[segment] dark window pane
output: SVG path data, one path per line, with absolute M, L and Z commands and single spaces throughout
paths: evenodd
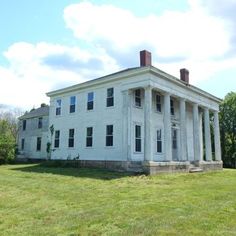
M 71 96 L 73 97 L 70 97 L 70 105 L 75 105 L 76 101 L 76 97 L 75 96 Z
M 92 147 L 92 137 L 87 137 L 86 140 L 86 146 L 88 147 Z
M 39 118 L 38 121 L 38 127 L 39 129 L 42 128 L 42 118 Z
M 69 138 L 68 145 L 70 147 L 74 147 L 74 138 Z
M 24 150 L 25 143 L 25 139 L 22 139 L 21 142 L 21 150 Z
M 107 88 L 107 97 L 113 97 L 114 91 L 114 89 L 113 88 L 109 88 L 108 90 Z
M 92 127 L 88 127 L 87 130 L 87 136 L 92 136 L 93 132 L 93 128 Z
M 106 136 L 106 146 L 113 146 L 113 136 Z
M 23 120 L 23 130 L 26 130 L 26 120 Z
M 135 127 L 135 136 L 136 138 L 140 138 L 141 136 L 141 126 L 137 125 Z
M 160 153 L 162 152 L 162 142 L 161 141 L 157 141 L 157 152 Z
M 70 105 L 70 113 L 74 113 L 75 111 L 75 105 Z
M 136 139 L 135 142 L 135 151 L 137 152 L 141 152 L 141 139 Z
M 41 137 L 37 137 L 37 146 L 36 150 L 39 151 L 41 150 Z
M 61 107 L 57 107 L 56 110 L 56 115 L 60 115 L 61 113 Z
M 135 97 L 135 106 L 140 107 L 141 107 L 141 98 L 139 97 Z
M 107 127 L 106 134 L 109 135 L 113 135 L 113 125 L 107 125 Z
M 59 147 L 59 139 L 55 139 L 54 143 L 54 147 L 57 148 Z
M 93 110 L 93 101 L 91 101 L 87 103 L 87 110 Z
M 114 106 L 114 98 L 112 97 L 108 98 L 107 99 L 107 107 L 109 107 Z

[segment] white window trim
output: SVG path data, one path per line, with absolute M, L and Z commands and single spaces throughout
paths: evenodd
M 144 138 L 143 133 L 144 135 L 143 124 L 140 122 L 133 122 L 133 142 L 132 140 L 133 144 L 133 154 L 137 155 L 142 154 L 144 154 Z M 136 124 L 137 125 L 141 127 L 141 152 L 137 152 L 135 149 L 136 149 L 136 143 L 135 128 Z

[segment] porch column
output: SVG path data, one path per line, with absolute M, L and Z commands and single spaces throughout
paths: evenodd
M 218 112 L 216 111 L 214 111 L 214 136 L 215 152 L 215 160 L 217 161 L 221 161 L 221 149 L 220 138 L 219 123 Z
M 180 101 L 180 160 L 187 160 L 187 144 L 186 121 L 186 103 L 185 99 L 181 98 Z
M 123 147 L 123 151 L 124 159 L 129 160 L 131 159 L 131 97 L 132 91 L 130 90 L 126 90 L 122 92 L 123 96 L 123 144 L 122 142 Z
M 194 153 L 194 160 L 197 161 L 201 161 L 200 146 L 200 140 L 199 123 L 199 117 L 198 104 L 193 104 L 193 137 Z
M 212 155 L 211 140 L 210 125 L 209 114 L 209 110 L 210 109 L 206 108 L 204 110 L 204 132 L 205 136 L 204 134 L 205 140 L 205 147 L 206 161 L 212 161 Z
M 168 93 L 164 94 L 164 141 L 165 159 L 167 161 L 172 161 L 172 147 L 171 130 L 171 124 L 170 107 L 170 95 L 171 94 Z
M 150 86 L 146 87 L 145 88 L 145 106 L 144 104 L 145 115 L 144 120 L 145 120 L 144 145 L 144 161 L 153 161 L 152 148 L 152 142 L 153 142 L 151 129 L 152 129 L 152 90 Z

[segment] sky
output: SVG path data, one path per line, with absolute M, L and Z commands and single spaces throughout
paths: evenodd
M 230 91 L 236 91 L 236 0 L 137 0 L 133 1 L 121 0 L 90 0 L 86 1 L 70 0 L 20 0 L 0 0 L 0 108 L 16 107 L 26 110 L 39 107 L 41 103 L 49 103 L 49 99 L 45 93 L 56 89 L 65 87 L 93 79 L 128 68 L 139 66 L 139 51 L 146 49 L 152 53 L 152 65 L 179 78 L 180 68 L 187 68 L 190 72 L 190 83 L 222 99 Z

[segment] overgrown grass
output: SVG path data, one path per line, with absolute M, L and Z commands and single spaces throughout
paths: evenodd
M 236 235 L 236 170 L 226 170 L 218 172 L 191 174 L 180 174 L 153 176 L 130 176 L 124 173 L 118 173 L 92 169 L 83 169 L 43 167 L 37 164 L 29 165 L 16 165 L 0 166 L 0 235 L 86 235 L 191 235 Z

